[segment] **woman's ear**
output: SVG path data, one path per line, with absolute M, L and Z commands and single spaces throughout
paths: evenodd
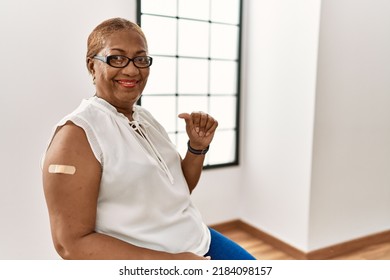
M 94 77 L 95 72 L 94 67 L 94 59 L 93 59 L 89 57 L 87 59 L 87 67 L 90 74 Z

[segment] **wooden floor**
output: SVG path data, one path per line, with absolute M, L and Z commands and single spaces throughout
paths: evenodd
M 224 235 L 238 243 L 255 257 L 260 260 L 293 260 L 294 258 L 264 242 L 258 238 L 252 235 L 241 229 L 229 229 L 225 231 L 221 231 Z M 360 250 L 333 258 L 335 260 L 390 260 L 390 241 L 382 244 L 370 246 Z

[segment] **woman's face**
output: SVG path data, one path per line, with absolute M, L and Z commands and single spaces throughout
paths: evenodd
M 96 91 L 97 96 L 104 99 L 118 109 L 118 111 L 123 113 L 128 112 L 139 98 L 146 85 L 150 70 L 149 68 L 137 68 L 132 61 L 124 68 L 115 68 L 97 59 L 90 59 L 88 65 L 91 72 L 95 79 Z M 105 39 L 103 48 L 98 54 L 99 56 L 122 55 L 132 58 L 139 56 L 147 56 L 147 45 L 143 37 L 135 31 L 129 30 L 122 30 L 114 33 Z

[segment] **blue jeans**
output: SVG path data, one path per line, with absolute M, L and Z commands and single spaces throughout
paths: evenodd
M 212 260 L 255 260 L 255 258 L 244 249 L 236 243 L 221 234 L 213 229 L 209 227 L 211 235 L 211 242 L 210 247 L 208 253 L 204 256 L 210 256 Z

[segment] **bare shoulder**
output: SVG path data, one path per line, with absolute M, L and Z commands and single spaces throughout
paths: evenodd
M 82 160 L 97 161 L 93 154 L 92 150 L 87 139 L 87 137 L 83 129 L 76 125 L 71 122 L 67 122 L 65 125 L 58 129 L 47 151 L 46 159 L 67 160 Z
M 94 155 L 85 133 L 83 129 L 70 122 L 68 122 L 58 130 L 53 138 L 51 143 L 46 153 L 43 168 L 44 179 L 54 179 L 52 180 L 44 180 L 44 182 L 54 182 L 58 183 L 64 179 L 63 176 L 54 176 L 58 174 L 50 172 L 50 166 L 69 166 L 76 171 L 72 179 L 73 180 L 89 180 L 89 178 L 95 178 L 100 177 L 101 169 L 100 164 Z M 53 176 L 57 178 L 50 178 Z

